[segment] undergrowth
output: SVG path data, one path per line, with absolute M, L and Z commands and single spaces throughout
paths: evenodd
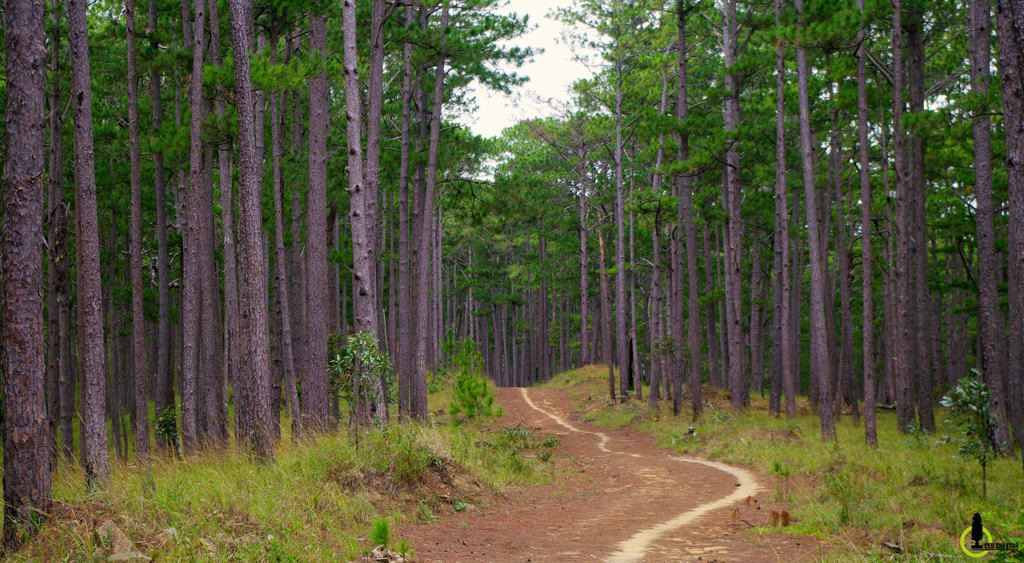
M 104 520 L 111 520 L 128 536 L 140 552 L 169 561 L 343 561 L 361 558 L 368 548 L 363 534 L 383 517 L 396 523 L 432 520 L 468 502 L 483 504 L 495 501 L 509 485 L 549 482 L 555 469 L 537 456 L 525 456 L 521 445 L 507 440 L 499 419 L 491 428 L 452 424 L 448 416 L 438 413 L 429 424 L 392 423 L 353 438 L 344 430 L 295 444 L 284 438 L 273 463 L 263 464 L 235 451 L 202 454 L 182 460 L 154 457 L 145 467 L 112 460 L 111 484 L 97 493 L 86 492 L 81 467 L 62 461 L 53 474 L 54 507 L 47 523 L 26 547 L 7 559 L 13 561 L 106 561 L 108 546 L 102 545 L 93 532 Z M 451 395 L 430 396 L 431 406 L 445 405 Z
M 817 417 L 802 400 L 799 404 L 799 415 L 792 420 L 768 414 L 767 398 L 752 395 L 750 408 L 742 414 L 730 409 L 727 395 L 705 388 L 705 414 L 694 423 L 688 410 L 674 418 L 667 400 L 652 410 L 645 402 L 612 403 L 607 396 L 607 367 L 589 366 L 556 376 L 548 385 L 568 390 L 580 417 L 598 426 L 615 429 L 629 426 L 657 437 L 660 447 L 717 460 L 752 467 L 763 474 L 762 483 L 773 500 L 787 502 L 796 522 L 787 528 L 770 531 L 819 536 L 830 543 L 823 555 L 823 561 L 877 560 L 895 555 L 893 549 L 882 546 L 883 541 L 902 547 L 901 561 L 936 560 L 936 556 L 958 560 L 964 558 L 957 542 L 974 512 L 980 512 L 995 541 L 1019 541 L 1024 531 L 1024 484 L 1019 459 L 996 458 L 988 467 L 988 499 L 982 499 L 981 469 L 972 460 L 959 458 L 957 448 L 942 437 L 955 431 L 944 422 L 947 417 L 942 408 L 935 411 L 939 427 L 935 433 L 898 434 L 894 412 L 877 409 L 878 450 L 865 446 L 862 422 L 846 414 L 836 423 L 837 441 L 822 442 Z

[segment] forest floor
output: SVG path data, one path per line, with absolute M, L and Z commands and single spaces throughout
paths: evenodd
M 437 522 L 401 525 L 395 534 L 415 547 L 419 560 L 452 562 L 497 561 L 543 562 L 548 561 L 800 561 L 816 559 L 830 548 L 828 541 L 812 536 L 791 535 L 762 529 L 773 510 L 779 515 L 784 507 L 766 502 L 769 479 L 753 471 L 698 459 L 684 459 L 657 447 L 652 436 L 627 429 L 600 431 L 575 419 L 567 391 L 549 388 L 507 388 L 499 390 L 498 401 L 504 407 L 503 425 L 519 424 L 539 435 L 554 435 L 560 439 L 555 465 L 563 469 L 555 483 L 522 489 L 507 501 L 455 513 Z

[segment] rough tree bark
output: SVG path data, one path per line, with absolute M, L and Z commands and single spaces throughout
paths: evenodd
M 283 150 L 283 124 L 282 107 L 284 94 L 280 92 L 271 92 L 271 125 L 272 187 L 274 207 L 275 243 L 275 295 L 280 313 L 281 359 L 283 366 L 286 393 L 292 417 L 292 430 L 293 436 L 301 434 L 302 420 L 298 400 L 291 322 L 291 308 L 287 269 L 288 261 L 284 243 L 284 216 L 282 190 L 282 169 L 281 158 Z M 272 63 L 276 63 L 276 48 L 272 47 L 271 54 Z
M 156 380 L 154 388 L 154 409 L 158 421 L 168 409 L 175 409 L 174 386 L 171 365 L 171 345 L 172 341 L 170 311 L 171 305 L 170 282 L 170 269 L 166 205 L 164 156 L 162 150 L 156 149 L 153 154 L 154 168 L 154 190 L 156 213 L 158 314 L 156 368 Z M 162 80 L 155 64 L 150 73 L 150 91 L 153 125 L 156 135 L 160 133 L 163 118 L 161 84 Z M 155 52 L 160 48 L 156 35 L 158 18 L 156 2 L 150 0 L 148 9 L 150 48 Z M 156 433 L 156 444 L 162 448 L 172 448 L 176 433 L 173 428 L 168 428 Z M 176 417 L 167 417 L 172 421 Z
M 409 345 L 412 334 L 412 297 L 411 293 L 412 283 L 410 266 L 412 253 L 410 237 L 410 180 L 409 176 L 410 156 L 410 137 L 412 94 L 412 42 L 407 40 L 403 46 L 403 73 L 401 89 L 400 159 L 399 180 L 399 255 L 398 282 L 399 286 L 397 319 L 398 327 L 398 340 L 401 344 L 397 351 L 397 360 L 399 403 L 399 412 L 401 416 L 409 416 L 411 411 L 412 363 L 412 352 L 414 347 Z M 415 14 L 412 4 L 405 7 L 405 26 L 412 26 L 415 20 Z
M 910 229 L 912 214 L 912 201 L 907 159 L 907 144 L 903 121 L 905 110 L 903 94 L 905 68 L 903 51 L 904 39 L 902 0 L 894 0 L 892 20 L 893 84 L 893 156 L 896 179 L 896 207 L 894 220 L 896 252 L 892 269 L 895 276 L 896 296 L 895 304 L 896 314 L 895 333 L 891 335 L 894 343 L 896 400 L 898 429 L 901 433 L 909 430 L 914 420 L 914 410 L 912 390 L 913 358 L 914 349 L 913 344 L 914 333 L 912 324 L 913 292 L 912 249 Z
M 700 306 L 698 293 L 696 233 L 692 202 L 693 188 L 693 177 L 688 174 L 681 174 L 677 181 L 678 192 L 677 215 L 682 215 L 684 224 L 687 283 L 687 327 L 685 356 L 689 368 L 688 381 L 691 398 L 691 408 L 694 419 L 699 416 L 703 409 L 701 386 Z M 678 34 L 677 41 L 677 74 L 678 96 L 675 110 L 677 123 L 683 125 L 689 116 L 688 83 L 687 69 L 688 61 L 686 24 L 692 7 L 681 1 L 677 9 Z M 689 133 L 681 128 L 676 158 L 681 162 L 689 159 Z M 681 309 L 677 314 L 675 339 L 682 343 Z M 673 397 L 673 404 L 677 405 L 682 401 Z M 674 377 L 683 378 L 681 369 Z
M 309 181 L 307 200 L 306 281 L 306 305 L 304 330 L 305 352 L 302 381 L 303 397 L 302 411 L 304 431 L 321 432 L 328 426 L 327 374 L 328 300 L 327 231 L 326 217 L 327 205 L 326 186 L 327 132 L 329 103 L 326 70 L 323 66 L 310 82 Z M 322 15 L 311 15 L 311 49 L 322 64 L 326 65 L 326 18 Z M 350 190 L 358 190 L 361 185 L 361 168 L 353 165 L 350 158 L 349 178 Z M 358 103 L 358 94 L 353 101 L 348 85 L 351 79 L 346 72 L 346 104 Z M 353 226 L 357 223 L 356 218 L 358 201 L 353 197 Z M 358 151 L 359 141 L 353 143 L 350 135 L 349 153 Z M 346 26 L 345 32 L 346 50 L 352 32 Z M 358 127 L 358 115 L 355 119 L 349 109 L 349 128 L 354 118 Z M 346 10 L 350 8 L 350 2 L 345 2 Z M 356 331 L 364 330 L 358 326 L 358 315 Z M 357 262 L 361 259 L 361 255 L 356 257 Z
M 252 22 L 247 16 L 246 4 L 240 0 L 229 0 L 232 39 L 234 47 L 235 67 L 235 96 L 238 103 L 239 163 L 239 254 L 239 323 L 242 328 L 240 348 L 246 358 L 245 367 L 238 380 L 244 384 L 236 391 L 243 399 L 248 408 L 240 417 L 247 419 L 248 435 L 236 436 L 240 443 L 253 449 L 258 458 L 269 462 L 274 457 L 274 444 L 271 428 L 267 323 L 268 319 L 264 273 L 266 262 L 262 244 L 262 225 L 261 220 L 262 188 L 257 182 L 253 94 L 249 67 L 250 33 Z
M 997 32 L 1006 139 L 1006 160 L 1009 183 L 1009 222 L 1008 267 L 1009 305 L 1008 326 L 1011 337 L 1008 349 L 1007 386 L 1016 405 L 1015 432 L 1019 442 L 1024 446 L 1024 388 L 1024 0 L 997 0 Z M 1005 415 L 1005 397 L 994 391 L 992 396 L 997 398 L 993 406 L 999 420 L 996 437 L 997 441 L 1004 445 L 1008 443 L 1008 433 Z M 991 388 L 997 391 L 999 382 L 989 382 Z
M 189 183 L 186 198 L 186 228 L 183 237 L 181 295 L 182 362 L 181 389 L 182 413 L 182 447 L 185 453 L 193 453 L 198 446 L 198 384 L 200 380 L 201 282 L 200 267 L 201 241 L 200 212 L 202 187 L 204 173 L 202 143 L 202 71 L 204 59 L 204 36 L 205 2 L 197 2 L 195 6 L 192 40 L 193 55 L 189 91 L 189 103 L 191 110 L 190 135 Z
M 877 448 L 877 437 L 874 408 L 875 402 L 875 376 L 873 271 L 871 205 L 872 192 L 870 178 L 868 132 L 868 110 L 866 76 L 866 32 L 862 27 L 857 33 L 857 63 L 858 157 L 861 205 L 862 273 L 862 364 L 864 395 L 864 412 L 865 440 L 868 446 Z M 864 0 L 857 0 L 857 9 L 864 12 Z
M 830 388 L 831 382 L 827 336 L 826 315 L 826 261 L 827 257 L 825 245 L 820 228 L 818 196 L 814 180 L 813 143 L 811 128 L 808 83 L 809 72 L 806 46 L 798 43 L 797 50 L 800 143 L 807 223 L 811 278 L 810 315 L 812 377 L 819 381 L 819 411 L 822 439 L 835 439 Z M 803 0 L 794 0 L 800 20 L 799 27 L 804 27 Z
M 796 413 L 796 396 L 797 380 L 796 375 L 791 368 L 795 363 L 796 348 L 789 325 L 789 320 L 792 316 L 792 278 L 790 274 L 792 267 L 790 233 L 790 218 L 787 206 L 788 195 L 785 120 L 785 74 L 784 45 L 780 40 L 776 42 L 776 151 L 775 198 L 775 240 L 778 268 L 775 274 L 777 287 L 780 292 L 778 309 L 777 313 L 780 317 L 780 361 L 782 392 L 785 396 L 785 405 L 787 418 L 792 419 Z M 780 26 L 783 7 L 783 0 L 775 0 L 775 24 Z
M 45 389 L 46 368 L 44 358 L 42 250 L 43 246 L 45 106 L 45 61 L 44 2 L 40 0 L 9 0 L 5 5 L 6 95 L 6 147 L 0 206 L 0 300 L 3 304 L 3 313 L 0 317 L 0 355 L 3 359 L 4 505 L 4 547 L 9 553 L 18 548 L 45 518 L 51 500 L 50 466 Z M 80 114 L 76 110 L 76 133 Z
M 136 69 L 136 42 L 134 0 L 126 0 L 127 56 L 127 82 L 129 137 L 129 155 L 131 195 L 129 264 L 132 299 L 132 355 L 134 362 L 133 384 L 135 408 L 135 446 L 138 459 L 144 459 L 148 454 L 149 447 L 146 375 L 148 370 L 146 359 L 142 269 L 142 214 L 138 101 L 137 97 L 138 79 Z
M 241 385 L 238 379 L 239 371 L 244 362 L 240 349 L 241 338 L 239 334 L 237 266 L 234 219 L 235 207 L 232 160 L 229 140 L 222 140 L 217 149 L 221 211 L 221 218 L 224 246 L 224 305 L 225 315 L 224 338 L 224 362 L 226 377 L 236 391 Z M 213 64 L 219 67 L 223 67 L 221 48 L 218 5 L 217 0 L 208 0 L 210 28 L 210 53 Z M 223 122 L 226 110 L 224 91 L 219 91 L 214 105 L 218 121 Z M 223 410 L 227 409 L 227 391 L 225 387 L 222 397 L 224 401 Z M 236 400 L 236 409 L 235 418 L 238 418 L 239 405 Z
M 737 72 L 735 68 L 738 48 L 738 31 L 735 0 L 725 0 L 724 7 L 723 45 L 725 69 L 724 87 L 727 92 L 724 102 L 724 129 L 730 137 L 726 154 L 725 198 L 727 217 L 727 236 L 723 243 L 725 251 L 725 277 L 726 297 L 725 301 L 727 324 L 726 330 L 728 346 L 728 386 L 732 408 L 744 409 L 749 403 L 749 395 L 746 388 L 744 374 L 744 352 L 742 322 L 742 243 L 743 225 L 741 216 L 740 155 L 738 149 L 738 139 L 733 138 L 740 122 L 738 80 Z
M 447 6 L 443 9 L 440 21 L 440 29 L 441 35 L 435 71 L 433 99 L 429 125 L 429 143 L 425 187 L 422 197 L 422 209 L 419 223 L 421 227 L 415 265 L 414 285 L 419 291 L 416 301 L 415 355 L 412 388 L 412 416 L 423 421 L 427 417 L 426 384 L 427 342 L 429 329 L 430 300 L 426 288 L 431 285 L 433 236 L 429 234 L 433 232 L 435 220 L 434 207 L 439 151 L 441 114 L 443 102 L 446 55 L 446 41 L 449 13 Z M 439 291 L 439 287 L 435 285 L 433 291 Z
M 72 88 L 75 144 L 76 244 L 79 349 L 80 361 L 80 395 L 82 403 L 82 439 L 87 486 L 91 488 L 101 487 L 109 481 L 109 465 L 104 407 L 105 385 L 103 374 L 104 354 L 102 301 L 94 155 L 93 144 L 91 74 L 88 49 L 86 0 L 66 0 L 69 25 L 69 44 L 72 66 Z

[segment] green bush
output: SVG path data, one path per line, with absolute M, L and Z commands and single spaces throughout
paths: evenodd
M 953 424 L 961 431 L 958 436 L 946 436 L 946 441 L 957 444 L 959 456 L 976 460 L 982 468 L 982 498 L 987 498 L 987 467 L 990 459 L 998 453 L 998 447 L 994 440 L 993 430 L 995 426 L 995 419 L 989 408 L 990 391 L 980 379 L 976 370 L 972 369 L 970 373 L 962 379 L 949 395 L 942 398 L 941 405 L 950 409 L 951 420 L 947 421 Z
M 500 406 L 495 406 L 493 393 L 482 371 L 483 357 L 478 353 L 472 340 L 464 339 L 454 347 L 454 353 L 450 360 L 451 367 L 449 371 L 454 373 L 454 388 L 455 400 L 450 403 L 449 413 L 467 420 L 478 421 L 484 417 L 494 417 L 501 416 L 502 410 Z

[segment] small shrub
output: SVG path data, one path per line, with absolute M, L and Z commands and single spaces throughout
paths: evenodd
M 374 521 L 368 534 L 368 538 L 373 546 L 378 546 L 382 545 L 386 548 L 389 548 L 393 539 L 388 518 L 382 518 Z
M 354 414 L 360 411 L 372 413 L 381 400 L 395 402 L 389 395 L 394 386 L 394 375 L 390 358 L 387 353 L 381 350 L 374 335 L 363 331 L 343 339 L 335 334 L 329 338 L 329 358 L 330 384 L 333 392 L 342 397 L 349 406 L 349 412 Z M 379 396 L 382 391 L 385 397 Z M 378 418 L 370 414 L 373 419 Z
M 449 405 L 449 414 L 462 417 L 467 420 L 479 422 L 483 417 L 497 417 L 502 415 L 502 408 L 494 406 L 494 396 L 482 371 L 483 357 L 477 352 L 473 341 L 465 338 L 458 346 L 458 351 L 451 360 L 455 381 L 455 400 Z
M 970 373 L 962 379 L 949 395 L 942 398 L 941 404 L 950 410 L 951 419 L 947 420 L 960 430 L 959 436 L 946 436 L 946 442 L 957 443 L 959 456 L 976 460 L 982 468 L 982 499 L 987 498 L 987 466 L 990 459 L 998 453 L 998 447 L 994 439 L 995 419 L 989 409 L 990 392 L 985 384 L 980 379 L 976 370 L 972 369 Z

